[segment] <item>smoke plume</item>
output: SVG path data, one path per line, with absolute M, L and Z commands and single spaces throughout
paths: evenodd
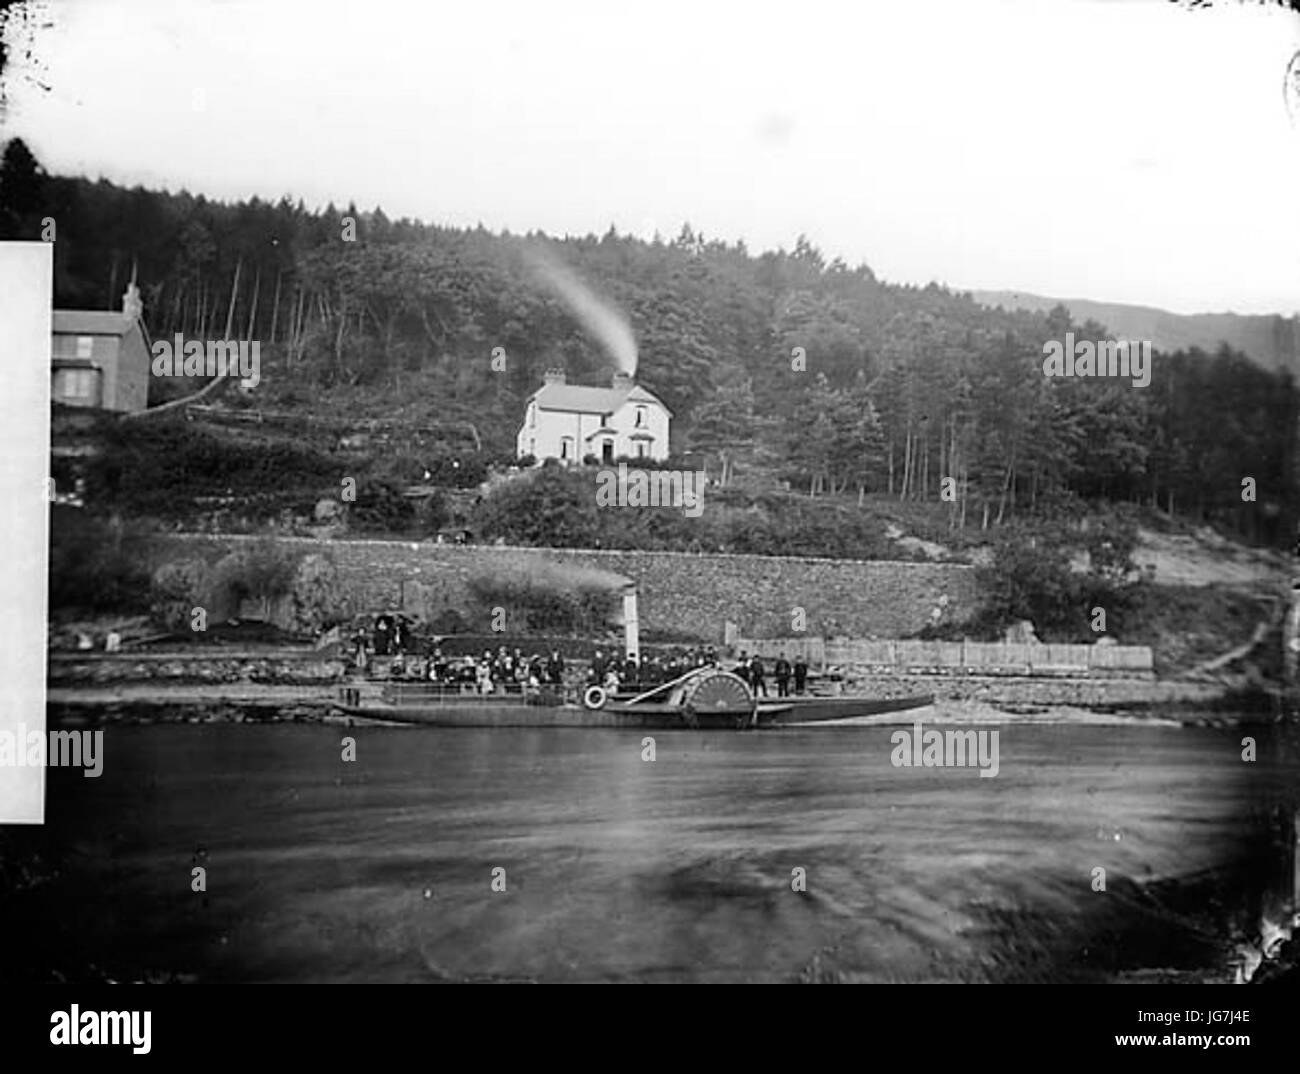
M 538 279 L 560 299 L 589 334 L 597 340 L 620 372 L 634 376 L 637 364 L 637 346 L 631 328 L 623 314 L 607 301 L 596 295 L 575 273 L 549 253 L 535 249 L 528 252 L 527 258 Z

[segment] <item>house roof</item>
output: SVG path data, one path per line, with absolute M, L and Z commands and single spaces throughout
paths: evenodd
M 617 388 L 603 388 L 553 383 L 547 383 L 530 397 L 540 409 L 603 414 L 612 413 L 629 401 L 652 403 L 662 407 L 671 417 L 672 413 L 656 396 L 638 385 L 629 389 Z
M 74 310 L 53 310 L 53 333 L 59 334 L 124 336 L 135 324 L 134 320 L 122 312 Z

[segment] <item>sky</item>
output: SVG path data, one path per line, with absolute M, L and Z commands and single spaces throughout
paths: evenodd
M 16 71 L 4 134 L 24 137 L 47 170 L 220 197 L 304 198 L 308 205 L 380 205 L 389 216 L 515 232 L 677 234 L 684 221 L 710 239 L 744 240 L 751 251 L 791 246 L 801 232 L 823 251 L 892 281 L 1135 303 L 1182 312 L 1300 313 L 1300 106 L 1288 111 L 1283 90 L 1288 62 L 1300 49 L 1300 19 L 1280 7 L 1223 2 L 1199 11 L 1157 0 L 923 0 L 789 3 L 656 0 L 655 4 L 436 0 L 45 0 L 55 25 L 36 40 L 45 92 Z

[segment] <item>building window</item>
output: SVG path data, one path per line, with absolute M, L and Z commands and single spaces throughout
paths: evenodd
M 571 460 L 573 457 L 573 438 L 566 436 L 561 438 L 560 451 L 560 456 L 561 460 Z
M 637 408 L 636 413 L 635 426 L 638 428 L 644 428 L 646 424 L 646 408 L 642 406 Z
M 605 463 L 613 463 L 614 453 L 614 444 L 612 440 L 606 439 L 602 442 L 602 458 Z
M 531 428 L 536 426 L 536 404 L 530 404 L 529 411 L 529 424 Z
M 639 458 L 643 458 L 647 457 L 648 451 L 647 452 L 648 446 L 645 441 L 638 441 L 636 444 L 636 456 Z
M 92 357 L 93 351 L 93 338 L 90 336 L 78 336 L 76 340 L 76 357 L 80 359 L 88 359 Z
M 97 374 L 95 370 L 74 369 L 60 371 L 58 388 L 56 392 L 57 397 L 66 400 L 93 401 L 96 393 L 97 383 Z

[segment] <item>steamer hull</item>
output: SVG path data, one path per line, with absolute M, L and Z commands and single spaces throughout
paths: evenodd
M 599 708 L 567 703 L 551 693 L 499 698 L 447 693 L 418 687 L 386 687 L 378 696 L 362 697 L 358 688 L 344 689 L 340 709 L 352 715 L 389 722 L 444 727 L 667 729 L 748 729 L 828 723 L 912 709 L 933 703 L 932 694 L 896 699 L 849 698 L 797 698 L 717 707 L 674 700 L 663 701 L 610 699 Z

